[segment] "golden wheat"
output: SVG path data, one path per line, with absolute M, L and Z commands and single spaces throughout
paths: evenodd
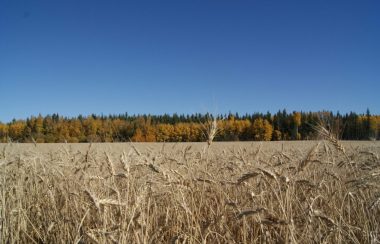
M 380 223 L 380 163 L 378 159 L 380 148 L 378 143 L 355 143 L 356 147 L 348 147 L 344 142 L 345 153 L 335 153 L 334 148 L 340 150 L 336 143 L 331 149 L 327 143 L 320 151 L 320 142 L 289 142 L 285 147 L 283 143 L 216 143 L 205 150 L 202 143 L 180 144 L 113 144 L 109 149 L 100 144 L 63 145 L 0 144 L 1 157 L 0 162 L 0 243 L 309 243 L 375 243 L 379 238 L 378 227 Z M 339 167 L 340 163 L 349 166 L 353 161 L 356 167 Z

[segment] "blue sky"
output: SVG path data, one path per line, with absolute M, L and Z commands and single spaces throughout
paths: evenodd
M 89 114 L 148 113 L 152 114 L 209 112 L 224 113 L 229 111 L 243 113 L 275 111 L 279 109 L 315 111 L 324 109 L 343 112 L 353 111 L 363 113 L 368 108 L 374 113 L 380 113 L 380 1 L 342 1 L 204 1 L 113 1 L 79 0 L 31 1 L 3 0 L 0 4 L 0 121 L 7 122 L 14 118 L 25 118 L 31 115 L 58 113 L 67 116 L 85 115 Z

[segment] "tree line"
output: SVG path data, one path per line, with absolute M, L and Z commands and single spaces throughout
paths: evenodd
M 370 115 L 369 109 L 365 114 L 348 113 L 343 114 L 326 111 L 318 112 L 289 112 L 283 110 L 276 113 L 258 113 L 241 115 L 232 113 L 213 116 L 209 113 L 186 115 L 182 114 L 146 115 L 131 115 L 127 114 L 100 116 L 93 114 L 89 116 L 65 117 L 55 114 L 44 116 L 32 116 L 24 120 L 14 120 L 9 123 L 0 123 L 0 142 L 35 142 L 39 143 L 70 142 L 124 142 L 128 141 L 141 142 L 197 142 L 206 140 L 205 123 L 211 119 L 217 119 L 219 132 L 215 138 L 216 141 L 245 141 L 258 140 L 262 141 L 295 140 L 306 140 L 317 139 L 317 134 L 312 127 L 320 123 L 341 139 L 346 140 L 358 140 L 379 139 L 380 123 L 380 115 Z

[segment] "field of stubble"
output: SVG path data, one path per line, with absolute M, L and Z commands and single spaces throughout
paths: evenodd
M 208 148 L 205 143 L 81 144 L 0 144 L 0 243 L 324 243 L 380 243 L 380 142 L 344 142 L 345 152 L 340 151 L 327 141 L 311 141 L 307 142 L 278 142 L 214 143 Z

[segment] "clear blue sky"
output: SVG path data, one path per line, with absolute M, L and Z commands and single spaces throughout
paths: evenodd
M 0 5 L 0 121 L 7 122 L 14 118 L 25 118 L 31 115 L 58 113 L 67 116 L 92 114 L 145 113 L 160 114 L 164 113 L 227 112 L 275 112 L 279 109 L 315 111 L 324 109 L 343 112 L 352 111 L 363 113 L 368 108 L 374 113 L 380 113 L 380 0 L 310 1 L 269 1 L 205 1 L 130 1 L 62 0 L 34 1 L 1 0 Z

